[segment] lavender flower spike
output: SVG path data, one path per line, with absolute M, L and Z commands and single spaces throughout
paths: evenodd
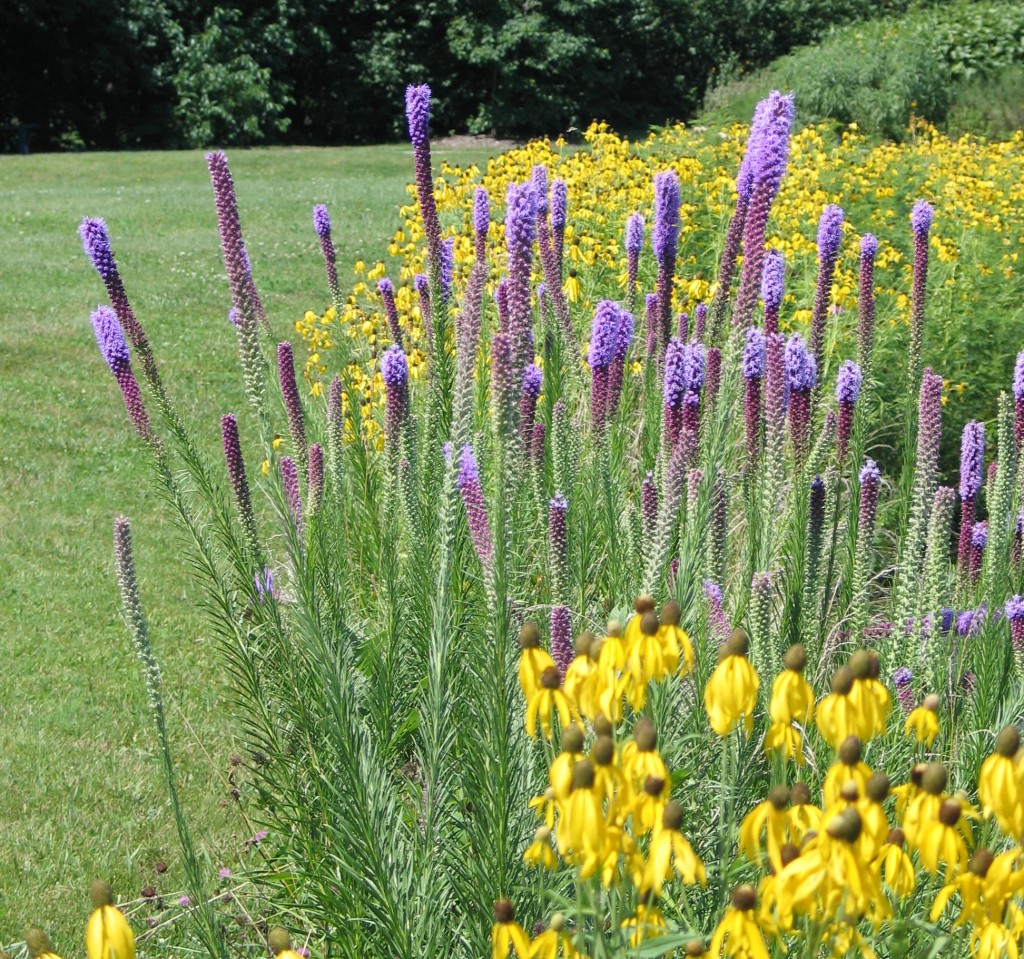
M 617 304 L 609 300 L 603 300 L 598 304 L 593 324 L 587 360 L 592 374 L 591 407 L 591 418 L 594 429 L 599 434 L 603 431 L 609 412 L 608 408 L 611 368 L 617 352 L 621 319 L 621 311 Z
M 914 697 L 912 685 L 912 672 L 908 667 L 904 666 L 896 670 L 893 676 L 893 683 L 896 689 L 898 702 L 904 714 L 909 714 L 914 707 Z
M 127 411 L 138 434 L 144 439 L 152 441 L 154 437 L 135 377 L 131 367 L 129 349 L 114 311 L 108 307 L 101 306 L 91 316 L 92 325 L 101 354 L 120 388 Z
M 786 344 L 785 354 L 786 374 L 790 392 L 789 412 L 790 434 L 797 461 L 802 464 L 809 450 L 810 422 L 810 398 L 817 381 L 817 370 L 814 358 L 807 350 L 803 338 L 798 334 L 793 334 Z
M 557 493 L 549 504 L 549 552 L 552 576 L 552 595 L 557 601 L 566 598 L 569 585 L 568 580 L 569 574 L 567 532 L 567 518 L 568 502 L 561 493 Z
M 637 287 L 637 280 L 639 265 L 639 259 L 644 240 L 644 221 L 640 213 L 632 213 L 627 220 L 625 235 L 625 247 L 627 255 L 627 296 L 631 311 L 634 307 Z
M 836 394 L 839 410 L 837 438 L 837 455 L 840 461 L 844 459 L 847 452 L 852 431 L 853 415 L 863 378 L 860 368 L 855 362 L 847 360 L 841 366 L 838 372 L 836 383 Z
M 425 84 L 418 86 L 408 85 L 405 94 L 406 113 L 409 137 L 413 148 L 416 186 L 428 249 L 428 258 L 435 268 L 440 269 L 441 233 L 433 189 L 429 135 L 430 100 L 431 88 Z
M 908 366 L 910 386 L 913 391 L 918 388 L 921 372 L 928 263 L 928 235 L 933 217 L 933 208 L 926 201 L 920 200 L 914 206 L 911 217 L 914 239 L 913 281 L 911 303 L 911 329 Z
M 678 174 L 672 169 L 654 175 L 654 220 L 651 240 L 658 266 L 657 290 L 659 314 L 657 341 L 659 354 L 664 352 L 670 335 L 672 290 L 680 227 L 680 187 Z
M 331 235 L 331 223 L 327 208 L 324 204 L 318 204 L 314 207 L 313 218 L 314 229 L 319 239 L 324 260 L 329 289 L 331 294 L 332 302 L 337 309 L 341 302 L 341 294 L 336 267 L 336 254 Z
M 389 278 L 384 277 L 378 281 L 377 287 L 382 299 L 393 344 L 402 344 L 402 336 L 393 285 Z
M 409 400 L 408 393 L 408 366 L 405 354 L 400 346 L 393 345 L 381 355 L 380 370 L 385 387 L 386 407 L 385 443 L 397 455 L 400 439 L 400 432 L 408 415 Z
M 295 461 L 290 456 L 281 458 L 280 469 L 286 505 L 289 513 L 300 535 L 302 534 L 302 508 L 298 473 Z
M 1012 384 L 1012 389 L 1015 400 L 1015 414 L 1014 431 L 1016 448 L 1019 455 L 1024 441 L 1024 351 L 1020 351 L 1016 358 Z
M 819 368 L 823 366 L 825 322 L 828 309 L 835 267 L 841 245 L 844 216 L 843 210 L 835 205 L 827 205 L 820 218 L 817 238 L 819 267 L 811 323 L 811 351 Z
M 258 544 L 255 520 L 240 442 L 236 418 L 233 414 L 226 414 L 221 418 L 223 450 L 239 518 L 246 533 L 251 547 L 255 548 Z
M 278 344 L 278 368 L 279 382 L 286 411 L 295 455 L 303 460 L 307 457 L 307 446 L 302 407 L 296 380 L 292 348 L 289 342 L 285 341 Z
M 308 458 L 308 511 L 312 517 L 319 513 L 322 502 L 324 487 L 324 454 L 323 447 L 318 443 L 314 443 L 309 447 Z
M 532 247 L 537 234 L 536 193 L 530 183 L 519 185 L 509 184 L 505 220 L 505 237 L 508 255 L 506 302 L 508 331 L 511 341 L 514 370 L 521 371 L 528 361 L 531 348 L 532 332 L 531 281 Z
M 485 570 L 489 571 L 493 562 L 493 544 L 479 472 L 471 447 L 467 444 L 461 452 L 460 471 L 457 482 L 466 510 L 469 529 L 474 548 Z
M 83 248 L 106 287 L 110 302 L 119 323 L 141 360 L 143 376 L 159 397 L 164 398 L 164 389 L 148 339 L 130 305 L 110 244 L 106 222 L 100 218 L 84 218 L 79 227 L 79 234 L 82 240 Z
M 760 446 L 762 392 L 762 381 L 766 366 L 766 343 L 765 336 L 759 328 L 751 326 L 747 328 L 746 341 L 743 352 L 743 372 L 745 380 L 745 392 L 744 401 L 746 448 L 748 465 L 752 465 L 758 458 Z
M 1024 661 L 1024 599 L 1019 595 L 1015 595 L 1006 602 L 1004 610 L 1010 625 L 1012 647 L 1019 667 Z
M 765 333 L 770 334 L 778 331 L 778 320 L 784 292 L 785 268 L 784 256 L 779 250 L 771 249 L 764 255 L 764 265 L 761 286 L 761 293 L 764 304 L 765 320 Z
M 873 345 L 875 314 L 874 279 L 874 261 L 878 247 L 878 241 L 872 234 L 868 233 L 862 237 L 860 247 L 860 263 L 857 330 L 857 356 L 858 362 L 863 370 L 869 370 Z
M 575 655 L 572 641 L 570 611 L 566 606 L 554 606 L 551 613 L 551 632 L 550 636 L 551 654 L 558 668 L 560 681 L 564 681 L 566 672 Z
M 975 522 L 971 530 L 971 544 L 969 566 L 969 579 L 972 584 L 976 584 L 980 577 L 985 549 L 987 545 L 988 533 L 988 521 Z
M 971 421 L 965 425 L 962 436 L 960 471 L 960 494 L 963 499 L 975 499 L 980 491 L 984 479 L 985 431 L 984 424 L 978 421 Z
M 543 376 L 541 371 L 536 365 L 531 363 L 524 371 L 520 402 L 519 429 L 524 446 L 528 446 L 532 435 L 537 402 L 542 388 Z
M 475 259 L 480 262 L 486 258 L 486 241 L 490 223 L 490 211 L 489 196 L 486 188 L 481 186 L 476 188 L 474 195 L 473 216 L 473 226 L 475 241 Z

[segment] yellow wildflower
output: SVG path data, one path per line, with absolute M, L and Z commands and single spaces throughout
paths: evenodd
M 500 899 L 495 902 L 494 908 L 495 922 L 492 928 L 491 938 L 492 944 L 492 959 L 507 959 L 511 947 L 518 959 L 530 959 L 530 944 L 527 934 L 515 920 L 515 909 L 508 899 Z
M 720 660 L 704 689 L 704 703 L 712 729 L 720 736 L 727 736 L 742 718 L 748 735 L 752 732 L 754 711 L 760 679 L 746 657 L 750 647 L 745 631 L 737 628 L 720 652 Z
M 111 886 L 102 880 L 95 880 L 91 886 L 90 897 L 94 908 L 87 925 L 85 939 L 88 959 L 134 959 L 135 955 L 134 935 L 125 917 L 113 904 Z
M 703 863 L 695 854 L 690 844 L 679 830 L 684 816 L 682 805 L 676 801 L 671 801 L 665 806 L 660 824 L 655 828 L 651 840 L 648 858 L 639 886 L 657 893 L 674 869 L 684 883 L 691 885 L 698 882 L 706 886 L 706 873 Z
M 930 748 L 933 744 L 940 731 L 937 716 L 939 697 L 934 694 L 930 694 L 925 699 L 922 705 L 911 711 L 905 723 L 904 734 L 908 736 L 914 734 L 918 742 Z
M 720 957 L 734 957 L 734 959 L 769 959 L 769 952 L 755 918 L 756 892 L 751 885 L 740 885 L 732 891 L 731 904 L 726 910 L 712 937 L 709 952 L 710 959 L 720 959 Z

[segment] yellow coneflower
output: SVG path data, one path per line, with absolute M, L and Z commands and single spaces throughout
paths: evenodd
M 789 820 L 787 810 L 790 799 L 790 791 L 785 785 L 776 785 L 769 790 L 767 799 L 757 805 L 749 812 L 740 825 L 738 845 L 741 852 L 751 861 L 758 862 L 765 853 L 776 871 L 781 870 L 781 848 L 786 844 Z
M 634 824 L 634 828 L 637 833 L 645 833 L 653 829 L 662 818 L 671 792 L 671 784 L 667 776 L 664 778 L 652 775 L 647 777 L 641 789 L 636 792 L 633 801 L 632 809 Z
M 640 945 L 647 939 L 662 935 L 668 928 L 667 922 L 656 904 L 653 894 L 641 895 L 641 899 L 636 908 L 635 913 L 622 921 L 621 928 L 625 930 L 632 930 L 629 940 L 630 947 L 634 948 Z
M 530 944 L 527 934 L 515 920 L 515 908 L 508 899 L 498 899 L 494 905 L 495 922 L 492 928 L 491 938 L 492 944 L 492 959 L 507 959 L 511 947 L 519 959 L 530 959 Z
M 861 725 L 854 734 L 866 741 L 885 732 L 888 718 L 891 708 L 891 697 L 886 687 L 878 679 L 880 672 L 880 659 L 875 651 L 859 650 L 852 655 L 849 664 L 854 679 L 850 693 L 850 698 L 860 713 Z
M 981 847 L 972 855 L 968 869 L 941 888 L 934 901 L 929 916 L 930 921 L 934 922 L 942 915 L 954 894 L 959 894 L 961 901 L 961 909 L 953 924 L 954 928 L 969 921 L 976 924 L 984 922 L 986 918 L 983 902 L 983 882 L 994 861 L 994 857 L 990 850 Z
M 995 752 L 983 762 L 978 779 L 978 794 L 985 815 L 994 814 L 1004 832 L 1013 837 L 1020 837 L 1024 832 L 1024 797 L 1018 777 L 1018 768 L 1015 759 L 1020 746 L 1020 735 L 1015 726 L 1006 726 L 996 737 Z
M 651 610 L 646 612 L 640 618 L 640 629 L 636 641 L 630 646 L 627 673 L 630 682 L 629 691 L 630 702 L 634 710 L 642 709 L 646 701 L 646 689 L 649 681 L 660 681 L 672 672 L 677 664 L 666 659 L 659 634 L 660 624 L 656 613 Z
M 679 625 L 681 618 L 681 610 L 676 600 L 668 600 L 661 608 L 659 633 L 667 663 L 670 665 L 670 671 L 678 670 L 684 677 L 693 671 L 695 662 L 693 646 L 688 635 Z
M 817 725 L 823 737 L 832 747 L 837 749 L 844 739 L 858 734 L 865 724 L 863 715 L 860 710 L 860 705 L 851 698 L 854 681 L 853 672 L 847 665 L 837 670 L 833 676 L 831 693 L 824 698 L 818 706 L 816 716 Z
M 571 790 L 573 771 L 576 763 L 583 758 L 584 736 L 578 725 L 572 724 L 562 730 L 561 743 L 561 751 L 553 761 L 549 769 L 549 781 L 555 797 L 558 801 L 564 801 L 568 796 Z
M 961 802 L 953 797 L 942 801 L 936 818 L 920 822 L 917 846 L 921 862 L 932 874 L 937 874 L 944 865 L 947 878 L 954 876 L 968 865 L 968 855 L 964 832 L 965 824 Z
M 603 851 L 607 826 L 599 798 L 594 788 L 594 768 L 590 760 L 583 759 L 574 768 L 572 787 L 568 800 L 564 803 L 557 833 L 558 850 L 564 856 L 572 852 L 585 861 L 598 859 Z
M 890 831 L 889 823 L 882 804 L 890 793 L 890 781 L 886 774 L 880 771 L 871 774 L 864 787 L 863 795 L 855 802 L 863 824 L 862 834 L 860 839 L 861 853 L 866 860 L 875 860 Z
M 528 806 L 536 810 L 539 818 L 541 818 L 549 829 L 553 829 L 554 825 L 556 800 L 553 787 L 548 787 L 545 792 L 529 801 Z
M 899 793 L 897 803 L 897 816 L 900 820 L 909 845 L 913 848 L 917 848 L 919 840 L 919 831 L 923 824 L 937 819 L 940 808 L 945 797 L 944 791 L 948 781 L 948 774 L 944 765 L 940 763 L 918 764 L 912 770 L 911 783 L 899 789 L 906 789 L 908 796 L 913 792 L 902 811 Z
M 622 770 L 615 763 L 616 751 L 614 741 L 609 734 L 600 734 L 596 737 L 590 756 L 595 768 L 595 789 L 602 800 L 608 800 L 610 812 L 619 800 L 624 799 L 628 805 L 629 785 Z
M 267 942 L 272 954 L 280 959 L 302 959 L 301 955 L 293 949 L 291 937 L 283 927 L 278 926 L 270 929 L 268 933 Z
M 691 845 L 680 831 L 684 816 L 683 806 L 676 801 L 669 801 L 663 812 L 660 826 L 656 826 L 651 840 L 647 863 L 639 887 L 651 889 L 657 894 L 674 869 L 684 884 L 692 885 L 698 882 L 703 886 L 707 884 L 705 866 L 696 855 Z
M 567 697 L 575 704 L 582 714 L 589 717 L 593 714 L 589 703 L 584 696 L 587 680 L 595 667 L 596 663 L 590 654 L 592 645 L 596 638 L 592 632 L 584 631 L 577 638 L 575 646 L 576 655 L 568 667 L 563 682 L 563 689 Z
M 546 739 L 551 740 L 553 733 L 552 712 L 556 712 L 561 725 L 568 726 L 572 720 L 575 709 L 562 691 L 557 667 L 553 664 L 542 672 L 540 679 L 540 686 L 530 698 L 527 704 L 525 722 L 527 734 L 536 740 L 538 721 Z
M 753 716 L 760 679 L 746 657 L 749 650 L 749 641 L 745 632 L 737 628 L 720 652 L 720 660 L 704 689 L 704 704 L 712 729 L 720 736 L 727 736 L 742 719 L 748 735 L 753 731 Z
M 85 938 L 88 959 L 135 959 L 135 947 L 134 936 L 126 918 L 113 904 L 112 890 L 109 884 L 102 880 L 95 880 L 90 889 L 90 896 L 94 910 L 88 921 Z
M 657 733 L 653 723 L 648 717 L 642 717 L 635 725 L 632 739 L 623 746 L 621 753 L 621 761 L 622 769 L 627 779 L 635 788 L 639 788 L 649 776 L 665 780 L 669 778 L 664 762 L 656 751 L 657 741 Z
M 540 631 L 534 623 L 527 623 L 521 629 L 519 639 L 521 653 L 518 670 L 519 682 L 524 696 L 528 703 L 540 687 L 542 674 L 548 669 L 556 665 L 550 654 L 540 646 Z
M 557 865 L 557 859 L 551 844 L 552 829 L 545 825 L 536 828 L 533 840 L 524 853 L 524 860 L 527 864 L 541 868 L 554 869 Z
M 900 898 L 906 899 L 914 892 L 916 881 L 914 866 L 904 848 L 905 838 L 902 829 L 896 828 L 890 831 L 875 861 L 875 867 L 881 879 Z
M 24 938 L 31 959 L 61 959 L 54 951 L 48 933 L 35 927 L 27 931 Z
M 937 715 L 939 704 L 939 697 L 935 694 L 929 694 L 921 705 L 912 710 L 907 719 L 904 728 L 904 734 L 908 736 L 913 733 L 919 743 L 931 748 L 940 731 Z
M 798 781 L 793 786 L 790 792 L 790 807 L 787 814 L 787 829 L 792 842 L 798 844 L 802 843 L 809 832 L 820 832 L 823 814 L 820 808 L 812 803 L 810 789 L 806 783 Z
M 579 299 L 582 293 L 582 289 L 581 284 L 575 269 L 570 269 L 567 278 L 563 287 L 563 292 L 571 303 L 576 303 Z
M 784 668 L 777 676 L 774 682 L 769 708 L 769 714 L 774 724 L 788 724 L 795 722 L 806 729 L 810 724 L 814 709 L 814 693 L 802 674 L 806 664 L 806 652 L 803 644 L 794 644 L 787 652 L 784 659 Z
M 567 958 L 576 954 L 576 949 L 571 945 L 571 940 L 565 933 L 565 917 L 560 913 L 555 913 L 551 918 L 547 928 L 534 937 L 530 945 L 530 959 L 556 959 L 561 945 Z
M 709 952 L 711 959 L 719 959 L 724 956 L 739 959 L 771 959 L 762 934 L 755 919 L 756 892 L 751 885 L 740 885 L 732 891 L 731 904 L 726 910 L 712 937 Z
M 872 771 L 861 759 L 862 751 L 862 742 L 857 736 L 848 736 L 839 746 L 836 763 L 831 766 L 826 776 L 823 788 L 824 805 L 827 810 L 839 801 L 841 788 L 851 779 L 856 785 L 858 793 L 862 795 Z

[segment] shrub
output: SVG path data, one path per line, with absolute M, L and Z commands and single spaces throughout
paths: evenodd
M 818 266 L 809 341 L 777 331 L 785 281 L 783 258 L 765 248 L 768 214 L 786 170 L 793 103 L 775 91 L 758 111 L 725 241 L 718 299 L 678 320 L 668 295 L 693 224 L 674 169 L 656 173 L 650 233 L 657 269 L 639 272 L 645 225 L 631 221 L 624 301 L 600 300 L 583 331 L 560 289 L 563 270 L 592 251 L 567 230 L 561 182 L 523 164 L 506 194 L 503 279 L 492 304 L 483 297 L 495 235 L 486 187 L 474 189 L 469 276 L 457 284 L 431 176 L 428 89 L 407 92 L 424 273 L 415 281 L 425 335 L 421 362 L 413 364 L 391 283 L 383 281 L 387 350 L 355 337 L 340 343 L 384 383 L 381 450 L 356 425 L 367 387 L 359 365 L 344 365 L 325 393 L 301 396 L 290 343 L 272 344 L 248 263 L 226 157 L 209 156 L 249 415 L 222 418 L 225 469 L 208 465 L 179 416 L 122 285 L 103 221 L 85 220 L 81 236 L 112 300 L 92 316 L 98 342 L 162 491 L 188 538 L 235 689 L 258 789 L 253 815 L 268 831 L 265 874 L 291 924 L 313 926 L 328 953 L 351 957 L 598 955 L 706 954 L 757 957 L 768 947 L 872 955 L 875 946 L 900 954 L 995 955 L 1017 943 L 1024 821 L 1018 729 L 1024 672 L 1019 446 L 1024 438 L 1024 358 L 995 404 L 995 430 L 972 422 L 961 439 L 959 549 L 950 555 L 958 492 L 939 483 L 943 379 L 922 365 L 932 206 L 921 200 L 912 207 L 911 335 L 896 403 L 915 452 L 886 477 L 871 460 L 864 415 L 876 396 L 871 239 L 861 241 L 856 357 L 835 370 L 824 365 L 830 287 L 842 240 L 842 211 L 830 206 L 817 229 Z M 119 575 L 128 623 L 160 718 L 158 681 L 123 518 L 115 525 Z M 335 310 L 343 311 L 327 210 L 313 212 Z M 204 910 L 199 931 L 210 954 L 224 955 L 215 912 Z M 594 142 L 621 153 L 638 177 L 644 163 L 604 130 Z M 535 248 L 546 285 L 534 297 Z

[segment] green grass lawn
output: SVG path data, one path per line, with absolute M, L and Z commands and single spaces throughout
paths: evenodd
M 122 900 L 153 884 L 175 910 L 180 880 L 176 843 L 139 673 L 119 616 L 111 550 L 111 520 L 120 512 L 132 517 L 142 590 L 169 693 L 172 728 L 186 809 L 210 857 L 211 875 L 223 864 L 240 872 L 249 828 L 229 797 L 230 757 L 239 747 L 213 641 L 205 630 L 177 533 L 151 487 L 145 454 L 134 439 L 121 398 L 96 349 L 88 314 L 106 298 L 103 287 L 81 250 L 76 228 L 83 215 L 106 217 L 125 284 L 181 412 L 192 422 L 212 456 L 219 446 L 219 415 L 245 407 L 232 328 L 226 323 L 229 295 L 220 255 L 212 193 L 200 152 L 0 157 L 0 389 L 6 438 L 0 447 L 0 796 L 0 947 L 19 941 L 29 923 L 50 929 L 58 953 L 80 953 L 90 879 L 108 876 Z M 295 338 L 293 324 L 306 308 L 325 308 L 328 296 L 310 213 L 315 202 L 326 202 L 331 210 L 343 284 L 354 259 L 376 260 L 395 229 L 413 161 L 407 147 L 252 150 L 230 154 L 255 278 L 278 336 Z M 481 161 L 488 152 L 463 148 L 444 155 L 456 162 Z M 138 929 L 153 909 L 140 904 Z M 163 861 L 171 868 L 158 876 L 153 865 Z

